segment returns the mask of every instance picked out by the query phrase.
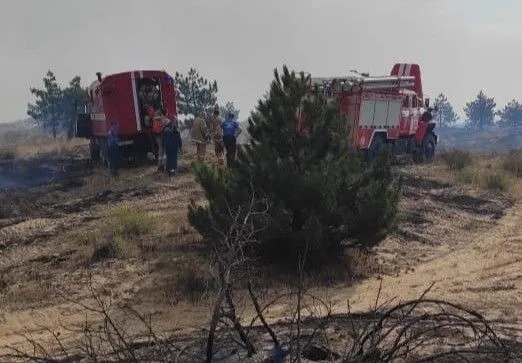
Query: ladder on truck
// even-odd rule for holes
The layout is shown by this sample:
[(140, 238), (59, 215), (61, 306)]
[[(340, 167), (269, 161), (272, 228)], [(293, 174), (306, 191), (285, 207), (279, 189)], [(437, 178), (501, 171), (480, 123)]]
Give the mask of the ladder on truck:
[(398, 90), (404, 88), (409, 88), (414, 86), (415, 80), (415, 76), (369, 76), (364, 75), (360, 76), (347, 76), (325, 77), (311, 77), (310, 79), (309, 86), (316, 88), (320, 90), (324, 90), (326, 96), (330, 97), (343, 91), (349, 91), (357, 89), (367, 91)]

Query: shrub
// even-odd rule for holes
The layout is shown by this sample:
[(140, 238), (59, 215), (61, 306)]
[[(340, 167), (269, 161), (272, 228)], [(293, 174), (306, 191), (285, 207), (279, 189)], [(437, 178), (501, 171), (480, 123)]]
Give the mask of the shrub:
[(453, 151), (442, 154), (442, 158), (450, 170), (457, 170), (459, 171), (463, 169), (467, 166), (471, 165), (472, 161), (472, 158), (470, 153), (466, 151), (458, 150)]
[(507, 189), (508, 181), (507, 176), (501, 173), (496, 173), (494, 174), (490, 174), (488, 175), (486, 180), (487, 188), (491, 190), (500, 190), (502, 191)]
[(210, 286), (210, 278), (192, 264), (185, 264), (180, 267), (178, 275), (176, 276), (175, 287), (182, 296), (192, 302), (199, 302), (208, 291)]
[(502, 168), (506, 171), (510, 172), (512, 174), (516, 177), (522, 177), (522, 150), (511, 150), (504, 158), (502, 164)]
[(154, 228), (154, 219), (146, 213), (132, 208), (123, 208), (118, 210), (109, 216), (108, 224), (108, 228), (114, 231), (115, 234), (119, 234), (125, 237), (134, 237), (149, 233)]
[(137, 247), (133, 242), (139, 237), (150, 232), (154, 226), (154, 219), (147, 214), (141, 211), (129, 208), (122, 208), (107, 216), (106, 220), (104, 220), (97, 230), (91, 232), (77, 233), (76, 237), (80, 243), (85, 244), (89, 240), (93, 247), (93, 252), (90, 260), (92, 263), (108, 259), (117, 258), (124, 258), (133, 255)]
[(476, 179), (476, 175), (471, 170), (464, 168), (456, 173), (456, 178), (459, 182), (467, 184), (472, 184)]
[[(326, 103), (320, 92), (314, 93), (315, 97), (302, 101), (307, 89), (306, 85), (307, 79), (303, 74), (299, 77), (285, 68), (281, 77), (277, 72), (267, 97), (260, 102), (248, 121), (249, 143), (238, 149), (238, 160), (234, 167), (224, 171), (214, 166), (196, 165), (196, 178), (203, 188), (209, 203), (205, 206), (199, 206), (192, 202), (189, 208), (189, 220), (207, 242), (214, 243), (223, 237), (215, 230), (228, 231), (237, 220), (229, 212), (249, 210), (252, 197), (260, 204), (254, 203), (254, 213), (268, 205), (268, 213), (256, 214), (252, 221), (258, 243), (250, 253), (268, 262), (278, 262), (282, 265), (295, 269), (297, 257), (307, 251), (308, 261), (318, 265), (330, 263), (332, 258), (340, 253), (342, 240), (357, 239), (360, 246), (370, 246), (379, 240), (392, 224), (396, 213), (400, 187), (397, 178), (391, 173), (388, 150), (383, 150), (369, 168), (363, 168), (360, 157), (349, 151), (345, 143), (347, 130), (339, 112), (338, 106)], [(296, 110), (301, 106), (307, 121), (308, 130), (304, 135), (297, 132)]]
[(125, 242), (122, 237), (117, 235), (118, 236), (112, 236), (104, 240), (95, 243), (93, 252), (91, 258), (91, 263), (95, 263), (101, 261), (109, 259), (120, 258), (124, 258), (126, 250), (125, 246)]

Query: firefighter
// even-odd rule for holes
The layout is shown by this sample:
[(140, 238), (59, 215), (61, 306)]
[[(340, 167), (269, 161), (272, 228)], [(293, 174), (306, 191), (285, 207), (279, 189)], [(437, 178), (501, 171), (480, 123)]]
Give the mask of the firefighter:
[(157, 110), (154, 115), (152, 122), (152, 132), (154, 136), (157, 147), (157, 161), (158, 171), (164, 170), (165, 165), (165, 151), (164, 146), (162, 140), (162, 133), (165, 126), (169, 121), (163, 114), (162, 110)]
[(228, 112), (226, 120), (222, 123), (223, 137), (223, 141), (226, 151), (227, 166), (232, 166), (235, 161), (237, 145), (237, 137), (242, 131), (239, 124), (235, 119), (234, 113)]
[(182, 140), (178, 128), (177, 119), (172, 119), (174, 120), (169, 120), (164, 129), (162, 134), (164, 149), (165, 147), (166, 161), (165, 170), (169, 175), (173, 175), (177, 171), (178, 167), (178, 153), (181, 149), (182, 145)]
[(193, 124), (191, 136), (193, 141), (196, 145), (197, 151), (197, 158), (199, 162), (204, 162), (206, 151), (206, 145), (210, 139), (210, 135), (208, 129), (205, 119), (205, 115), (203, 113), (199, 115), (201, 116), (196, 117)]
[(118, 172), (120, 159), (119, 148), (118, 142), (119, 142), (117, 122), (111, 122), (107, 137), (107, 148), (108, 162), (110, 171), (113, 176), (117, 176)]
[(224, 160), (223, 156), (224, 152), (223, 135), (222, 128), (221, 126), (223, 121), (220, 115), (219, 106), (216, 104), (214, 107), (212, 116), (211, 117), (211, 123), (212, 135), (214, 146), (215, 153), (218, 161), (219, 166), (224, 164)]

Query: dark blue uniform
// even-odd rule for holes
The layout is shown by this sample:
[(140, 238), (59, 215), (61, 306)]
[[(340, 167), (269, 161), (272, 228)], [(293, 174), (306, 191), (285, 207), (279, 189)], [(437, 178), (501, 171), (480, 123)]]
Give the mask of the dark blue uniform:
[(112, 174), (117, 175), (120, 164), (120, 158), (118, 141), (119, 141), (118, 135), (116, 130), (114, 127), (109, 130), (107, 140), (107, 148), (108, 148), (107, 152), (109, 164), (110, 169)]
[(163, 146), (165, 150), (166, 158), (166, 171), (170, 173), (175, 172), (178, 167), (178, 151), (181, 150), (182, 142), (180, 134), (177, 128), (173, 125), (167, 125), (163, 132)]

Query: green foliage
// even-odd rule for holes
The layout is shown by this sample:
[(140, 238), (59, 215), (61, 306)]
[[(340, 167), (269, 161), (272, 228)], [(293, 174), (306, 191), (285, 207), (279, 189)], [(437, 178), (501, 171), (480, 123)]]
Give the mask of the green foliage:
[(500, 118), (499, 122), (502, 126), (509, 127), (514, 128), (512, 129), (517, 129), (522, 122), (522, 104), (515, 100), (511, 100), (502, 110), (498, 110), (497, 114)]
[(470, 153), (466, 151), (458, 150), (453, 150), (442, 155), (443, 160), (450, 170), (455, 170), (459, 171), (472, 164), (472, 157)]
[(473, 171), (466, 168), (463, 168), (456, 173), (456, 177), (459, 182), (466, 184), (472, 184), (475, 182), (474, 181), (478, 180), (477, 176)]
[(507, 189), (508, 183), (508, 179), (505, 174), (499, 173), (495, 173), (493, 174), (489, 174), (487, 177), (486, 182), (488, 189), (493, 190), (498, 190), (502, 191)]
[(216, 81), (210, 81), (199, 74), (195, 68), (190, 68), (188, 75), (183, 75), (176, 71), (176, 83), (178, 94), (178, 113), (187, 116), (187, 120), (192, 120), (206, 110), (216, 104), (218, 87)]
[(345, 144), (347, 130), (336, 105), (327, 104), (320, 93), (304, 100), (302, 106), (311, 130), (307, 135), (301, 135), (297, 132), (296, 111), (307, 92), (306, 84), (307, 78), (303, 74), (297, 75), (284, 67), (282, 75), (275, 71), (275, 79), (272, 83), (269, 94), (259, 102), (256, 110), (249, 119), (248, 131), (251, 136), (250, 142), (238, 149), (238, 161), (235, 168), (225, 170), (212, 166), (196, 166), (196, 176), (208, 199), (208, 205), (202, 206), (192, 203), (189, 209), (189, 221), (209, 243), (221, 237), (215, 230), (227, 231), (233, 222), (230, 210), (247, 210), (252, 197), (260, 204), (254, 204), (254, 211), (259, 211), (263, 206), (268, 205), (268, 213), (258, 215), (253, 219), (259, 244), (253, 253), (266, 261), (282, 263), (295, 268), (296, 258), (307, 249), (309, 261), (315, 263), (326, 263), (340, 252), (342, 240), (357, 239), (360, 246), (368, 246), (376, 242), (392, 224), (395, 215), (399, 193), (399, 184), (391, 171), (387, 151), (382, 152), (370, 168), (364, 169), (359, 155), (351, 153)]
[(510, 172), (512, 174), (516, 177), (522, 177), (522, 150), (511, 150), (504, 158), (502, 164), (502, 168), (506, 171)]
[(440, 127), (443, 128), (448, 127), (454, 124), (457, 120), (457, 116), (454, 111), (452, 106), (445, 95), (441, 93), (437, 97), (434, 102), (434, 106), (437, 110), (434, 116), (434, 118), (437, 122)]
[(475, 100), (466, 104), (466, 106), (464, 109), (467, 119), (468, 126), (473, 129), (478, 130), (483, 130), (487, 127), (493, 124), (494, 120), (495, 110), (496, 104), (494, 98), (487, 97), (483, 91), (480, 91)]
[(126, 238), (130, 238), (142, 235), (150, 232), (154, 226), (154, 219), (147, 214), (138, 210), (130, 208), (122, 208), (111, 215), (107, 221), (108, 227), (114, 234), (122, 236)]
[(154, 227), (154, 219), (146, 213), (132, 208), (123, 208), (117, 210), (106, 217), (96, 230), (86, 233), (76, 235), (75, 239), (84, 244), (93, 244), (94, 249), (91, 258), (92, 263), (113, 258), (122, 258), (130, 256), (137, 247), (136, 243), (138, 238), (151, 232)]
[(233, 113), (235, 115), (235, 119), (238, 119), (239, 117), (239, 110), (235, 108), (233, 102), (228, 102), (223, 106), (221, 106), (219, 107), (220, 111), (220, 115), (223, 119), (226, 118), (229, 113)]
[(81, 86), (81, 78), (76, 75), (69, 83), (68, 87), (63, 90), (62, 97), (62, 109), (63, 115), (61, 128), (66, 132), (68, 137), (71, 138), (74, 136), (75, 130), (76, 118), (78, 113), (83, 113), (83, 108), (88, 99), (88, 89)]
[(62, 131), (66, 131), (67, 135), (70, 137), (74, 136), (74, 127), (77, 111), (81, 110), (87, 99), (87, 90), (81, 87), (81, 81), (80, 77), (74, 77), (66, 88), (62, 89), (58, 84), (55, 76), (53, 72), (49, 70), (43, 79), (44, 89), (30, 88), (30, 91), (36, 99), (35, 104), (28, 104), (27, 114), (35, 120), (55, 137)]

